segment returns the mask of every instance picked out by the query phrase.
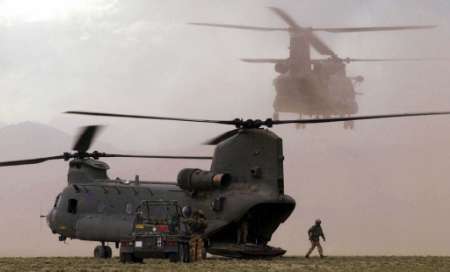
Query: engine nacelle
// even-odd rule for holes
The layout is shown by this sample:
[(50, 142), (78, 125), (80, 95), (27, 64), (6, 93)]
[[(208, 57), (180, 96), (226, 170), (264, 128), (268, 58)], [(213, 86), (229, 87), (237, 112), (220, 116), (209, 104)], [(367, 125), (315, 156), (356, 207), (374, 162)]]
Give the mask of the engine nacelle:
[(192, 191), (196, 191), (209, 190), (227, 186), (231, 182), (231, 177), (229, 174), (219, 173), (215, 173), (210, 171), (206, 171), (199, 169), (191, 168), (187, 168), (181, 170), (178, 175), (177, 179), (177, 183), (179, 187), (185, 190)]

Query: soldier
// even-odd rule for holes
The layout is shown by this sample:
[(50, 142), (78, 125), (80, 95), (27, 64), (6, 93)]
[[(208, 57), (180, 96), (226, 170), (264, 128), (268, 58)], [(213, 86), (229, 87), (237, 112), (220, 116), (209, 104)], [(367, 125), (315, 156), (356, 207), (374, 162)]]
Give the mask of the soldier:
[(181, 227), (181, 229), (182, 239), (180, 240), (179, 249), (180, 260), (183, 262), (191, 262), (190, 246), (189, 242), (192, 235), (190, 224), (192, 213), (192, 209), (188, 206), (184, 206), (182, 209), (182, 215), (183, 217), (181, 221), (182, 222)]
[(321, 226), (321, 221), (322, 220), (318, 219), (315, 221), (315, 225), (312, 226), (308, 231), (309, 240), (311, 241), (311, 247), (305, 256), (307, 258), (309, 258), (309, 256), (316, 247), (318, 248), (319, 254), (321, 258), (324, 258), (323, 251), (322, 247), (320, 243), (320, 237), (322, 237), (322, 238), (325, 243), (326, 239)]
[(194, 212), (192, 218), (193, 219), (191, 224), (190, 225), (193, 234), (192, 237), (191, 241), (192, 247), (192, 257), (193, 255), (196, 260), (204, 259), (206, 256), (206, 251), (203, 239), (203, 234), (207, 227), (207, 224), (206, 217), (202, 210), (199, 209)]
[(182, 211), (184, 217), (183, 222), (188, 228), (184, 230), (185, 236), (190, 236), (189, 242), (184, 245), (189, 247), (189, 256), (186, 261), (186, 262), (198, 260), (203, 258), (206, 256), (206, 252), (202, 237), (204, 232), (207, 227), (207, 223), (206, 218), (202, 210), (197, 210), (193, 212), (190, 207), (184, 207)]
[(251, 216), (249, 212), (242, 220), (237, 230), (237, 244), (246, 244), (248, 239), (248, 235), (249, 221), (251, 220)]
[(191, 227), (192, 232), (195, 234), (197, 234), (202, 235), (207, 227), (207, 223), (206, 218), (203, 211), (199, 209), (194, 212), (193, 213)]

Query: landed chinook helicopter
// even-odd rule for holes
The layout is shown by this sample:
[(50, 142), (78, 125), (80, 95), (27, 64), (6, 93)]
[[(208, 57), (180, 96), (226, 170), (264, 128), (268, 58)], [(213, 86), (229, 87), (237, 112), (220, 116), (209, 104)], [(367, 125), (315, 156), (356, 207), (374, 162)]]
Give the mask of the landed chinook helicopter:
[[(175, 201), (181, 205), (204, 211), (208, 224), (204, 237), (208, 242), (207, 251), (212, 254), (240, 258), (260, 258), (284, 255), (285, 250), (267, 245), (274, 232), (290, 216), (296, 205), (295, 200), (284, 192), (283, 154), (282, 139), (268, 129), (275, 125), (290, 124), (308, 124), (353, 121), (358, 120), (450, 114), (450, 112), (433, 112), (343, 117), (316, 119), (278, 120), (267, 119), (263, 121), (257, 119), (211, 120), (89, 112), (72, 111), (67, 113), (85, 115), (178, 121), (230, 125), (236, 127), (210, 140), (205, 144), (216, 145), (213, 157), (142, 155), (111, 154), (96, 152), (88, 152), (92, 142), (98, 131), (98, 126), (87, 127), (80, 135), (73, 148), (77, 152), (54, 156), (14, 161), (0, 162), (0, 167), (34, 164), (52, 160), (64, 159), (69, 161), (68, 184), (56, 198), (55, 204), (47, 216), (48, 224), (52, 232), (59, 235), (59, 240), (63, 241), (67, 238), (102, 242), (94, 251), (94, 257), (111, 258), (111, 248), (104, 243), (115, 242), (117, 246), (131, 240), (134, 223), (134, 209), (144, 201), (162, 200), (167, 201)], [(129, 182), (119, 179), (110, 179), (106, 173), (110, 166), (97, 159), (110, 157), (152, 158), (175, 159), (212, 159), (210, 170), (190, 169), (183, 169), (178, 173), (177, 183), (148, 182), (137, 179)]]
[[(286, 28), (252, 26), (210, 23), (189, 23), (195, 25), (262, 31), (284, 31), (290, 34), (289, 58), (285, 59), (270, 58), (242, 59), (242, 61), (253, 63), (270, 63), (275, 64), (275, 71), (280, 74), (274, 81), (276, 95), (273, 105), (274, 112), (273, 119), (278, 119), (280, 112), (294, 113), (305, 115), (321, 117), (338, 116), (348, 116), (358, 113), (358, 106), (356, 98), (355, 84), (363, 83), (363, 76), (348, 76), (346, 72), (346, 64), (353, 62), (411, 61), (428, 60), (415, 58), (392, 59), (354, 58), (341, 58), (313, 32), (344, 33), (425, 29), (436, 27), (431, 25), (395, 26), (373, 27), (318, 28), (303, 28), (284, 11), (275, 7), (268, 7), (274, 12), (290, 27)], [(329, 57), (322, 59), (312, 59), (311, 54), (311, 46), (320, 54)], [(344, 122), (344, 128), (353, 128), (353, 121)], [(297, 127), (304, 127), (300, 123)]]

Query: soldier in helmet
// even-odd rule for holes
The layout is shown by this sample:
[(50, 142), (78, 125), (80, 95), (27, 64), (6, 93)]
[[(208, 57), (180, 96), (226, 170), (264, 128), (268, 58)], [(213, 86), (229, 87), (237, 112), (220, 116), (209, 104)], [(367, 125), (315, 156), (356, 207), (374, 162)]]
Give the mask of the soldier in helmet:
[(182, 213), (184, 217), (183, 222), (187, 228), (183, 231), (185, 235), (190, 237), (188, 244), (185, 245), (189, 247), (190, 256), (188, 262), (198, 260), (203, 258), (206, 256), (206, 252), (203, 240), (203, 236), (204, 232), (207, 227), (207, 221), (205, 216), (202, 210), (196, 210), (192, 213), (192, 209), (188, 206), (182, 208)]
[(182, 215), (183, 217), (181, 221), (182, 222), (180, 230), (183, 238), (180, 240), (179, 249), (180, 260), (183, 262), (191, 262), (192, 260), (190, 252), (190, 246), (189, 242), (192, 235), (190, 224), (192, 213), (192, 208), (189, 206), (184, 206), (182, 209)]
[(317, 219), (314, 224), (308, 231), (309, 240), (311, 241), (311, 246), (309, 250), (305, 256), (307, 258), (309, 258), (309, 256), (316, 247), (318, 248), (319, 254), (321, 258), (325, 257), (323, 254), (323, 249), (320, 243), (320, 238), (321, 236), (323, 240), (325, 243), (326, 239), (321, 226), (321, 220)]
[(182, 214), (184, 218), (190, 218), (192, 214), (192, 208), (189, 206), (184, 206), (182, 209)]

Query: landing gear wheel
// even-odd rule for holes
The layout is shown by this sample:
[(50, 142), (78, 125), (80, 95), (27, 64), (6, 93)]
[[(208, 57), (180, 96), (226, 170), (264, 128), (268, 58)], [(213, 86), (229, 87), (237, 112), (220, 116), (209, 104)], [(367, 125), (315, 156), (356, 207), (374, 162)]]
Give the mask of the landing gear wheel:
[(110, 259), (108, 258), (112, 258), (112, 251), (111, 247), (107, 246), (104, 246), (105, 252), (105, 258)]
[(94, 249), (94, 257), (98, 259), (103, 258), (104, 258), (105, 254), (105, 251), (103, 246), (96, 246)]
[(108, 259), (112, 257), (112, 249), (108, 246), (98, 245), (100, 246), (95, 247), (94, 252), (94, 257), (100, 259)]

